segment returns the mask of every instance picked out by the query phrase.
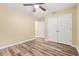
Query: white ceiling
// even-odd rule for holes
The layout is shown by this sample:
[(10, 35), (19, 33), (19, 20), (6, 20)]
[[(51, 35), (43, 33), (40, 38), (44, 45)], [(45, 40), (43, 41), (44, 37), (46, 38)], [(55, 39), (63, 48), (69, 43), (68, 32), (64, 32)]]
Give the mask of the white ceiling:
[(20, 3), (16, 4), (18, 3), (2, 3), (4, 4), (0, 4), (1, 5), (5, 5), (14, 9), (18, 11), (32, 15), (41, 19), (42, 19), (47, 15), (53, 12), (55, 12), (59, 10), (60, 10), (71, 7), (77, 5), (74, 3), (46, 3), (41, 6), (47, 9), (45, 10), (47, 11), (42, 11), (40, 8), (36, 9), (36, 12), (33, 12), (33, 7), (30, 6), (26, 7), (28, 6), (24, 6)]

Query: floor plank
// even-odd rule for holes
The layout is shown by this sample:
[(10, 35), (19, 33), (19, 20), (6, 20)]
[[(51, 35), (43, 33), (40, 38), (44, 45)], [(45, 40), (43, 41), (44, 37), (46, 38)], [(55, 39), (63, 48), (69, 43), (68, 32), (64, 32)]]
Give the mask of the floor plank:
[(39, 40), (35, 41), (37, 40), (34, 40), (20, 44), (10, 47), (3, 49), (0, 50), (0, 56), (79, 56), (79, 55), (75, 47), (72, 47), (72, 46), (59, 43), (49, 41), (45, 42), (46, 41), (42, 42), (38, 41)]

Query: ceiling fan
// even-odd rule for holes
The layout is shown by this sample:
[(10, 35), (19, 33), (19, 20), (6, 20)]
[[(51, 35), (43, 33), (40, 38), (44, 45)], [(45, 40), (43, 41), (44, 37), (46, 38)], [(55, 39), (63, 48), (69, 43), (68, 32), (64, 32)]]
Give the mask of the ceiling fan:
[(43, 3), (31, 3), (27, 4), (23, 4), (23, 6), (33, 6), (34, 7), (33, 12), (37, 11), (36, 10), (36, 8), (40, 8), (41, 10), (46, 11), (46, 10), (43, 6), (42, 8), (42, 4), (45, 4)]

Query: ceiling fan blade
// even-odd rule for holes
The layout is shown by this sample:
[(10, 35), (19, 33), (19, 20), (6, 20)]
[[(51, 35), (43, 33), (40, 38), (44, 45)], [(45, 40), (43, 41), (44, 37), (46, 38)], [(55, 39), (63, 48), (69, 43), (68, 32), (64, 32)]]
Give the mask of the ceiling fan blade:
[(44, 3), (38, 3), (38, 4), (42, 5), (40, 4), (46, 4)]
[(35, 3), (33, 4), (40, 5), (45, 3)]
[(46, 9), (41, 6), (38, 7), (40, 8), (44, 11), (46, 11)]
[(23, 6), (33, 6), (35, 4), (23, 4)]

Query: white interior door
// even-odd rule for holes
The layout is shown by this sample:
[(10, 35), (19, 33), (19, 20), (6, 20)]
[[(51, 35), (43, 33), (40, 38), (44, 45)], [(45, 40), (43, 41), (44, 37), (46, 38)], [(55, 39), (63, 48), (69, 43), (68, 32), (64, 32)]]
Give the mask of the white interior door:
[(57, 34), (56, 29), (57, 31), (57, 17), (55, 16), (50, 16), (48, 19), (48, 40), (51, 41), (57, 42)]
[(67, 15), (59, 16), (58, 17), (58, 31), (59, 29), (58, 36), (58, 42), (70, 45), (72, 45), (72, 14), (65, 14)]
[(40, 20), (39, 22), (38, 20), (38, 29), (39, 37), (44, 38), (45, 38), (45, 31), (44, 27), (45, 29), (45, 24), (44, 20)]

